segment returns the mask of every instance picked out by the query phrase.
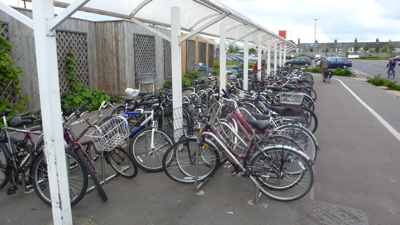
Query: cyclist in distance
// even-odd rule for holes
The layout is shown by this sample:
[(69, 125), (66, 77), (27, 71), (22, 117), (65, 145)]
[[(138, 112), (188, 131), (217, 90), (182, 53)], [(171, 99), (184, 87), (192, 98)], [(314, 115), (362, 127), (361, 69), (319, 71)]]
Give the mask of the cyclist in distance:
[(396, 65), (396, 61), (392, 58), (390, 58), (388, 63), (387, 65), (388, 69), (387, 74), (387, 78), (391, 77), (390, 76), (391, 71), (395, 69)]

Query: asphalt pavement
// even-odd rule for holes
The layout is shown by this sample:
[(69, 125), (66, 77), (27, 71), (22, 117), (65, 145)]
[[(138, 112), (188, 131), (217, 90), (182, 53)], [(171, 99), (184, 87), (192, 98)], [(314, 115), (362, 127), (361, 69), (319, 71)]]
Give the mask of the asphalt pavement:
[[(315, 75), (315, 88), (318, 95), (315, 111), (318, 117), (319, 124), (316, 136), (321, 149), (315, 167), (315, 183), (311, 193), (302, 199), (294, 202), (278, 202), (264, 196), (254, 205), (255, 187), (249, 179), (230, 175), (231, 169), (222, 167), (201, 187), (201, 191), (195, 193), (194, 185), (186, 185), (174, 182), (163, 173), (148, 173), (140, 170), (138, 176), (132, 179), (116, 177), (103, 185), (108, 197), (108, 202), (102, 202), (95, 191), (89, 192), (71, 211), (76, 224), (135, 224), (139, 225), (162, 224), (254, 224), (258, 225), (325, 224), (397, 224), (400, 213), (400, 198), (398, 168), (400, 144), (395, 131), (400, 131), (400, 122), (398, 114), (400, 110), (400, 99), (394, 95), (357, 78), (334, 78), (330, 84), (324, 83), (319, 75)], [(39, 200), (35, 193), (24, 193), (19, 189), (15, 195), (7, 196), (3, 188), (0, 192), (0, 224), (52, 224), (52, 209)], [(107, 168), (106, 176), (112, 175), (111, 171)]]

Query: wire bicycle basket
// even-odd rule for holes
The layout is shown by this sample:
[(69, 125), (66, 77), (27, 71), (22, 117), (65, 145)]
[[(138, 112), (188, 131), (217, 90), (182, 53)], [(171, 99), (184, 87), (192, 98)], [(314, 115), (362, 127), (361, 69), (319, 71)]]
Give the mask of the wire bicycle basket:
[(93, 140), (96, 148), (100, 151), (111, 151), (121, 144), (125, 142), (129, 135), (129, 126), (127, 121), (125, 117), (121, 116), (116, 116), (107, 121), (100, 126), (95, 126), (96, 128), (94, 131), (87, 135), (89, 137)]
[(301, 104), (303, 100), (304, 94), (302, 93), (283, 92), (282, 92), (280, 94), (280, 103), (284, 104), (297, 105), (301, 105)]

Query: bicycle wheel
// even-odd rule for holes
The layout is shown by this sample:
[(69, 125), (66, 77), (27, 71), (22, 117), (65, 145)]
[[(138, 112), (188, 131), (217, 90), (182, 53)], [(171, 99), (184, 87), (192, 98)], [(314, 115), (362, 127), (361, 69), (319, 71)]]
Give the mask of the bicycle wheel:
[(116, 172), (124, 177), (128, 178), (132, 178), (136, 176), (138, 172), (138, 169), (136, 164), (135, 164), (133, 159), (122, 147), (118, 146), (118, 147), (108, 152), (104, 152), (105, 159), (106, 161)]
[(300, 122), (308, 129), (313, 133), (315, 133), (318, 127), (318, 120), (316, 114), (311, 110), (306, 107), (303, 106), (302, 109), (300, 117), (301, 117)]
[(300, 145), (304, 152), (311, 160), (316, 161), (319, 147), (314, 135), (307, 129), (303, 127), (295, 125), (284, 125), (279, 127), (275, 128), (276, 129), (270, 133), (275, 134), (277, 134), (287, 136), (291, 138), (296, 141), (296, 143)]
[(137, 166), (142, 169), (149, 172), (158, 172), (162, 170), (162, 160), (163, 156), (167, 149), (171, 147), (174, 143), (172, 138), (164, 131), (162, 129), (149, 127), (140, 131), (134, 136), (130, 142), (129, 147), (129, 152)]
[[(86, 193), (88, 182), (88, 178), (87, 173), (82, 162), (78, 158), (75, 153), (69, 151), (65, 152), (66, 159), (68, 180), (70, 201), (71, 205), (72, 206), (76, 205), (84, 196)], [(42, 151), (42, 153), (38, 154), (34, 161), (32, 168), (31, 166), (30, 174), (32, 182), (33, 187), (36, 193), (41, 200), (48, 205), (51, 206), (50, 186), (47, 167), (47, 162), (45, 156)]]
[(314, 180), (314, 173), (308, 158), (300, 152), (286, 148), (281, 145), (272, 146), (266, 147), (253, 156), (249, 164), (252, 169), (252, 176), (256, 181), (262, 193), (275, 200), (282, 201), (291, 201), (299, 199), (306, 195), (312, 188)]
[[(177, 182), (186, 184), (190, 184), (195, 182), (196, 167), (197, 167), (197, 179), (200, 183), (214, 174), (217, 169), (219, 165), (219, 156), (217, 152), (216, 147), (212, 142), (205, 140), (202, 144), (198, 146), (197, 142), (197, 138), (189, 137), (176, 143), (168, 149), (164, 155), (162, 163), (164, 171), (168, 177)], [(197, 146), (199, 147), (198, 151), (199, 153), (198, 157), (199, 161), (196, 161), (196, 150)]]
[(7, 146), (3, 143), (0, 142), (0, 189), (4, 187), (8, 182), (8, 180), (5, 174), (5, 172), (7, 165), (7, 159), (8, 159), (10, 154), (9, 153)]
[(88, 163), (87, 159), (86, 158), (83, 154), (82, 149), (78, 147), (76, 147), (72, 150), (75, 152), (82, 163), (83, 164), (83, 168), (87, 171), (87, 173), (99, 195), (103, 201), (107, 201), (108, 199), (107, 195), (104, 190), (101, 184), (95, 174), (92, 168)]

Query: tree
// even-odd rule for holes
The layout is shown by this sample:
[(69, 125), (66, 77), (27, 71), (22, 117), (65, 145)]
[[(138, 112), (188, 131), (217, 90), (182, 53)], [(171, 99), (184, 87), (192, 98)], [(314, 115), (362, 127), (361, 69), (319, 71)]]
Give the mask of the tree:
[(363, 47), (363, 50), (366, 52), (370, 51), (369, 50), (368, 44), (367, 46), (366, 43)]
[(388, 45), (386, 45), (382, 47), (381, 52), (388, 52), (389, 48), (388, 49)]
[(249, 54), (253, 54), (257, 52), (258, 51), (254, 48), (250, 48), (249, 50)]
[(376, 48), (375, 46), (375, 51), (377, 54), (380, 50), (380, 47), (378, 46)]
[(358, 51), (360, 48), (357, 43), (356, 43), (354, 47), (354, 52), (358, 52)]
[(239, 53), (239, 47), (235, 45), (229, 45), (228, 48), (228, 53)]

